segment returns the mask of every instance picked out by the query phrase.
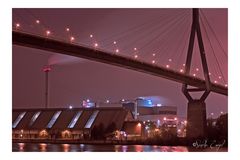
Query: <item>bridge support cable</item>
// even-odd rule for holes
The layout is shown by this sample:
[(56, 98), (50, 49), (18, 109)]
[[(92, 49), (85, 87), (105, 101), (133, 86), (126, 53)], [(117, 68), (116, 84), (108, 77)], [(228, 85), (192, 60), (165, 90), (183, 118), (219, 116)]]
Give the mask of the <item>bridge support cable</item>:
[[(206, 35), (206, 37), (209, 43), (207, 44), (209, 44), (214, 57), (214, 59), (216, 62), (217, 66), (214, 66), (215, 72), (218, 74), (217, 77), (220, 75), (221, 75), (222, 79), (225, 85), (226, 83), (226, 79), (222, 71), (220, 63), (216, 55), (215, 51), (213, 47), (213, 45), (211, 41), (207, 32), (207, 31), (206, 27), (202, 18), (200, 18), (200, 19), (202, 23), (201, 23), (203, 27), (203, 29)], [(218, 70), (220, 73), (219, 75)], [(226, 60), (227, 62), (227, 59)]]
[[(134, 42), (136, 44), (139, 40), (146, 39), (147, 37), (151, 37), (149, 38), (148, 38), (147, 43), (144, 43), (144, 45), (140, 47), (139, 46), (139, 50), (144, 50), (142, 49), (149, 50), (155, 50), (150, 48), (155, 44), (155, 46), (159, 47), (159, 40), (166, 41), (166, 38), (169, 38), (169, 33), (170, 33), (176, 30), (173, 30), (177, 28), (175, 27), (179, 25), (182, 23), (186, 16), (186, 12), (184, 12), (182, 13), (177, 15), (178, 18), (175, 16), (168, 18), (166, 22), (161, 22), (161, 24), (155, 27), (153, 31), (149, 34), (145, 34), (141, 37), (138, 37), (138, 40)], [(148, 53), (146, 52), (142, 54), (146, 55)], [(146, 31), (142, 31), (140, 32), (144, 32)], [(151, 46), (148, 48), (146, 47)], [(160, 28), (162, 29), (159, 29)], [(154, 38), (151, 38), (152, 37)]]
[(201, 15), (203, 15), (203, 19), (204, 19), (208, 27), (214, 36), (223, 53), (224, 54), (226, 59), (228, 59), (228, 57), (227, 53), (224, 48), (222, 44), (222, 43), (217, 36), (217, 34), (215, 33), (213, 28), (210, 24), (206, 16), (202, 10), (200, 10)]
[(181, 18), (175, 23), (168, 27), (164, 34), (156, 38), (156, 40), (154, 40), (154, 43), (156, 43), (154, 49), (158, 56), (161, 61), (159, 62), (162, 63), (169, 63), (168, 60), (170, 58), (176, 59), (177, 58), (173, 58), (173, 54), (178, 52), (176, 51), (179, 45), (181, 44), (178, 43), (182, 42), (181, 39), (185, 31), (182, 30), (186, 30), (184, 23), (185, 23), (187, 19), (185, 14), (185, 16)]

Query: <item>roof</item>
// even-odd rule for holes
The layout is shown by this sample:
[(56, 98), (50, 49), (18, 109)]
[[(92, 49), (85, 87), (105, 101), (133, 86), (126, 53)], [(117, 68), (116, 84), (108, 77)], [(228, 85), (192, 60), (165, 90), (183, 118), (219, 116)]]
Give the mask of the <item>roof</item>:
[(22, 129), (31, 130), (39, 130), (43, 129), (56, 130), (61, 130), (70, 129), (75, 130), (92, 129), (93, 127), (101, 124), (106, 128), (113, 123), (116, 125), (116, 129), (121, 129), (126, 118), (129, 120), (129, 115), (131, 115), (129, 111), (123, 108), (115, 108), (108, 107), (106, 108), (76, 108), (72, 109), (60, 108), (53, 108), (45, 109), (41, 108), (31, 109), (13, 109), (13, 113), (12, 120), (13, 128), (18, 130)]

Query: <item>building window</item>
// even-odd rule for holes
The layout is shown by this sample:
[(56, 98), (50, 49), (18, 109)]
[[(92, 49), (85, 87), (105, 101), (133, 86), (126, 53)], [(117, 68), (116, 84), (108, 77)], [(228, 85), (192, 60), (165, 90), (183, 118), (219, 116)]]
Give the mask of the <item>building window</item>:
[(36, 113), (35, 113), (32, 118), (29, 125), (30, 126), (34, 125), (33, 124), (39, 116), (41, 112), (40, 111)]
[(99, 112), (98, 109), (96, 112), (95, 110), (88, 120), (84, 128), (89, 128), (87, 129), (91, 128), (92, 125), (95, 119)]
[(47, 128), (52, 128), (52, 127), (58, 118), (62, 111), (57, 111), (53, 116), (49, 123), (48, 122)]
[(78, 111), (77, 113), (72, 120), (68, 126), (68, 128), (74, 128), (74, 127), (76, 123), (80, 117), (82, 113), (82, 111)]
[(14, 122), (12, 128), (16, 128), (19, 123), (23, 118), (25, 116), (26, 112), (23, 112), (20, 114), (19, 115), (15, 121)]

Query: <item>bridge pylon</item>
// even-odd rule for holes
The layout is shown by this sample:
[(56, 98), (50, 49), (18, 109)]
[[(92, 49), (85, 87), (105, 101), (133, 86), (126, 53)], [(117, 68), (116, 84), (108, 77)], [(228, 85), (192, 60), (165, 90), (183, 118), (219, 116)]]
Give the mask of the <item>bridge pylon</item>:
[[(189, 75), (190, 74), (190, 70), (192, 58), (195, 39), (195, 36), (197, 36), (197, 40), (199, 48), (202, 66), (204, 75), (205, 83), (205, 87), (203, 88), (190, 88), (187, 84), (183, 84), (182, 89), (183, 94), (185, 95), (188, 100), (187, 117), (187, 138), (198, 138), (206, 136), (206, 106), (205, 101), (209, 94), (211, 90), (211, 84), (209, 74), (208, 67), (206, 59), (204, 45), (202, 37), (201, 30), (199, 22), (199, 9), (197, 8), (193, 8), (192, 11), (192, 23), (187, 54), (187, 57), (185, 67), (185, 74)], [(197, 99), (192, 97), (190, 93), (192, 92), (199, 92), (197, 93), (203, 92), (203, 94)]]

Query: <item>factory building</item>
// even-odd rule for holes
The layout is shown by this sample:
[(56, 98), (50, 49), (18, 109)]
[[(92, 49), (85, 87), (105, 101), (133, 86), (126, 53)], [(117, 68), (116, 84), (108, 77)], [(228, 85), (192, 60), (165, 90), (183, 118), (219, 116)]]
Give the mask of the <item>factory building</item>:
[(133, 117), (131, 113), (127, 110), (123, 108), (77, 108), (69, 109), (57, 108), (52, 109), (14, 109), (12, 117), (12, 138), (15, 139), (75, 139), (79, 140), (84, 139), (91, 139), (94, 131), (99, 131), (99, 128), (107, 132), (111, 132), (117, 130), (122, 130), (123, 125), (125, 121), (132, 121)]

